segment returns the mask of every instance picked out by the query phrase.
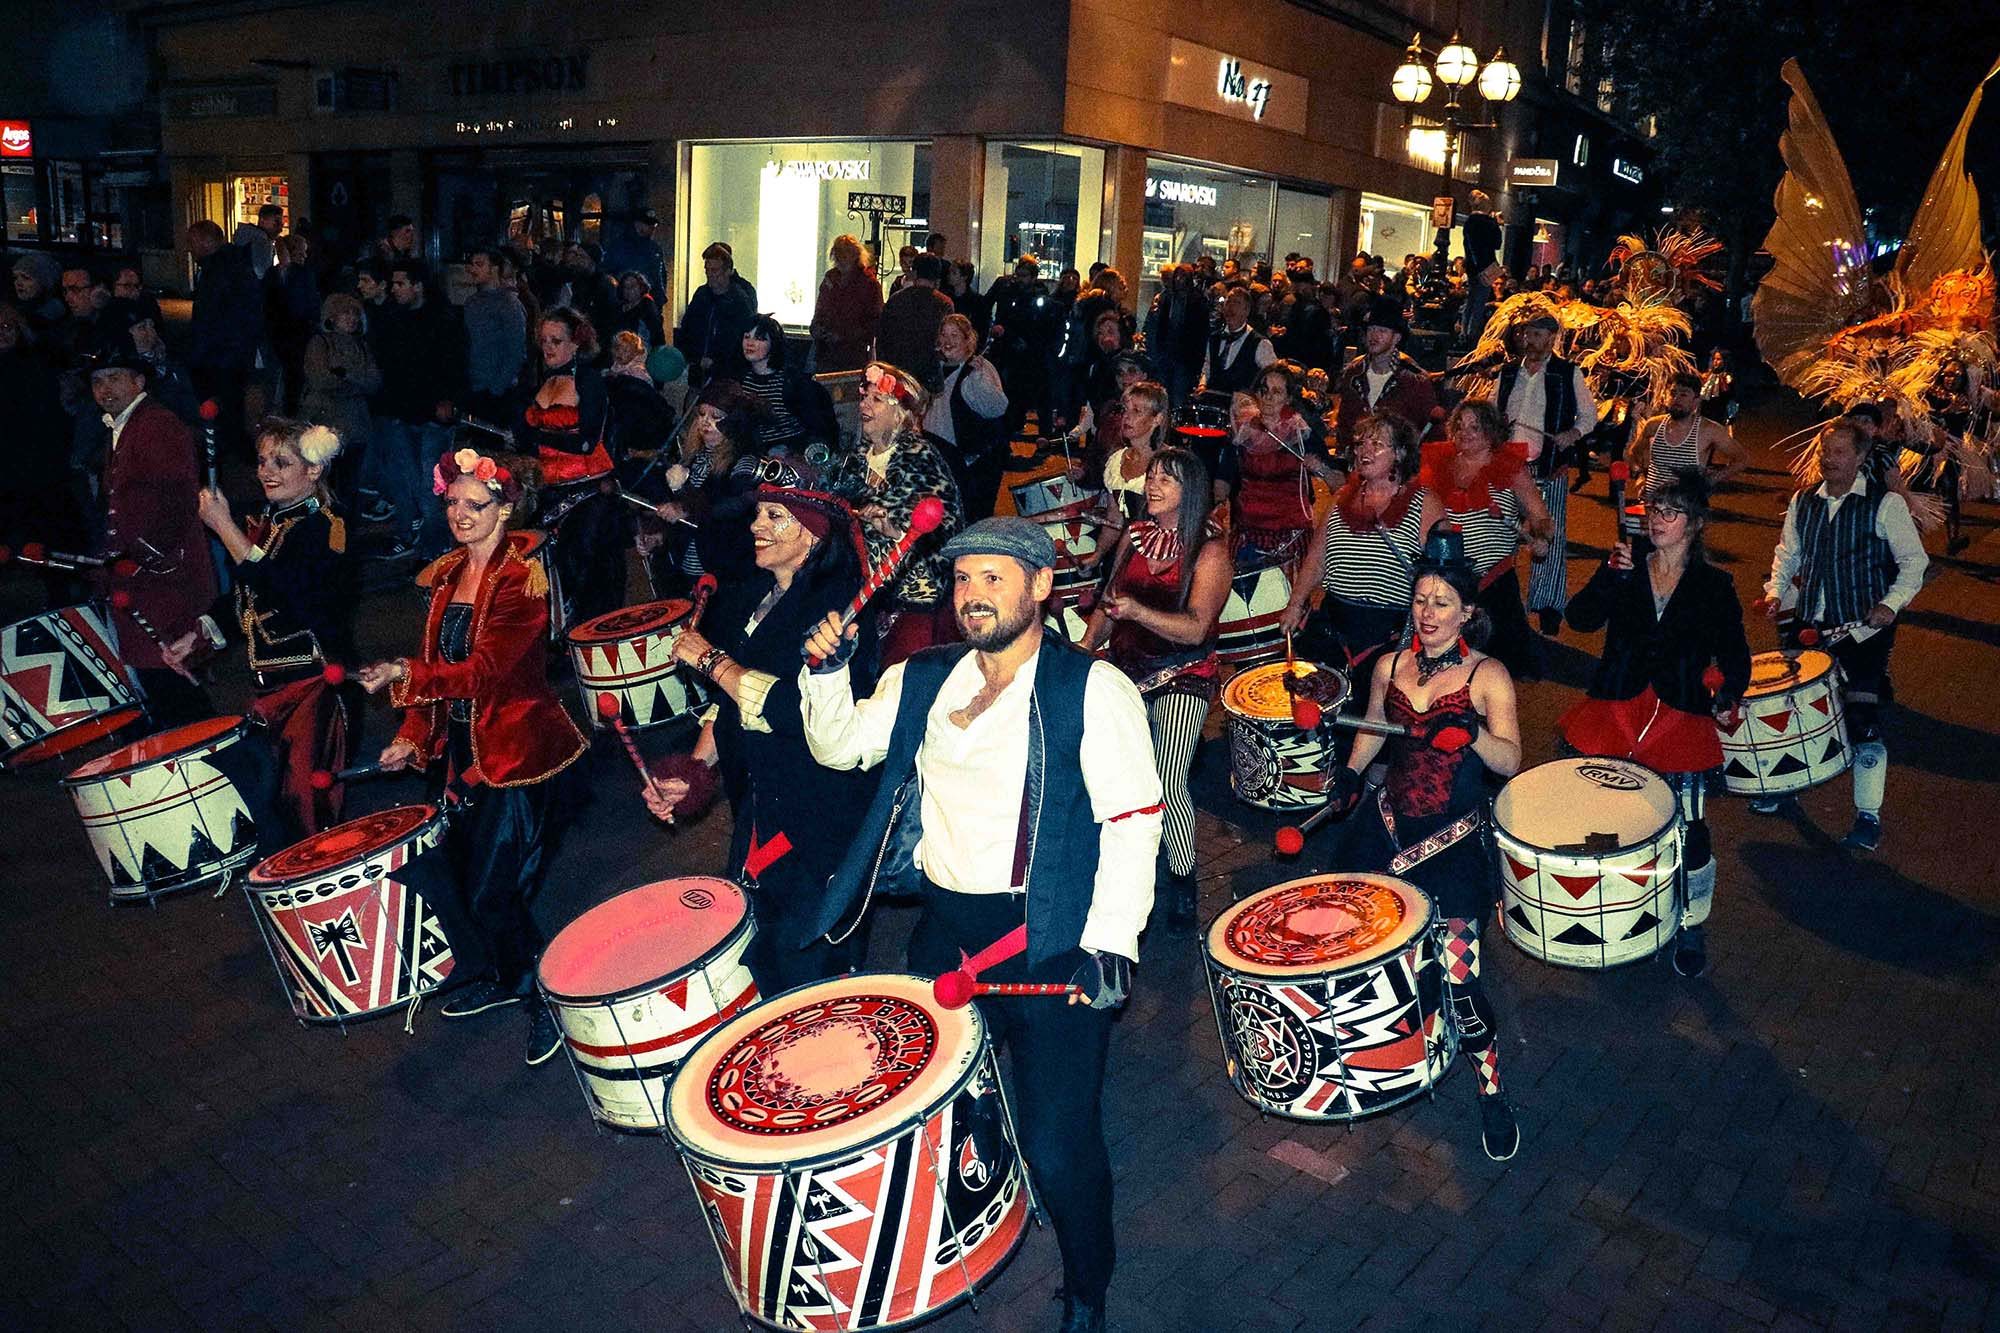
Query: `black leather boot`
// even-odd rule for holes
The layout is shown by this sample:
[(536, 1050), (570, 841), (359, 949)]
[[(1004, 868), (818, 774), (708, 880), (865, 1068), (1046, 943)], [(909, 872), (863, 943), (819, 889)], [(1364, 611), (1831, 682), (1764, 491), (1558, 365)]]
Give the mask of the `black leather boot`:
[(1163, 877), (1167, 898), (1167, 923), (1170, 931), (1181, 935), (1191, 932), (1195, 925), (1197, 909), (1197, 887), (1194, 875), (1177, 875), (1168, 870)]

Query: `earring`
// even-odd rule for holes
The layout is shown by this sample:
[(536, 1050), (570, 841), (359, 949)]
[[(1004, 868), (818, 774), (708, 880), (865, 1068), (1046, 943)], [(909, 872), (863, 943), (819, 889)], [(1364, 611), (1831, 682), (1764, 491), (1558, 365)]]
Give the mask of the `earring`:
[(1457, 641), (1457, 651), (1462, 656), (1468, 654), (1471, 650), (1466, 638), (1461, 634)]

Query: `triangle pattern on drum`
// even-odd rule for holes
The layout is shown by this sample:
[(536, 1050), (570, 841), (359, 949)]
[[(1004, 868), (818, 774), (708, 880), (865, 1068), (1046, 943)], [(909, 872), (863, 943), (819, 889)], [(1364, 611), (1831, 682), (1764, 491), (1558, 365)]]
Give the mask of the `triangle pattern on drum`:
[(1524, 883), (1528, 881), (1534, 876), (1535, 872), (1533, 868), (1524, 864), (1510, 854), (1503, 852), (1502, 855), (1513, 877), (1517, 883)]
[(1569, 876), (1551, 873), (1550, 877), (1554, 880), (1575, 900), (1580, 900), (1587, 894), (1598, 888), (1601, 882), (1601, 876), (1596, 874), (1581, 876)]
[(1614, 867), (1615, 872), (1635, 885), (1643, 888), (1649, 886), (1654, 878), (1660, 859), (1656, 856), (1643, 865), (1630, 867)]
[(1807, 703), (1824, 716), (1831, 716), (1832, 695), (1828, 694), (1820, 694), (1807, 699)]
[(1806, 770), (1807, 764), (1796, 755), (1791, 753), (1781, 754), (1770, 770), (1770, 776), (1775, 777), (1782, 776)]
[(1538, 936), (1539, 932), (1535, 930), (1527, 915), (1517, 903), (1509, 906), (1506, 911), (1506, 916), (1508, 920), (1529, 936)]
[(1745, 764), (1740, 758), (1731, 757), (1725, 769), (1725, 776), (1754, 780), (1758, 775), (1754, 770)]
[(1632, 925), (1625, 933), (1623, 938), (1629, 940), (1653, 932), (1661, 923), (1661, 918), (1649, 911), (1642, 911)]
[(1605, 942), (1596, 934), (1580, 923), (1573, 925), (1554, 938), (1553, 942), (1577, 946), (1600, 946)]
[(1820, 762), (1824, 763), (1831, 762), (1844, 753), (1844, 748), (1840, 736), (1836, 734), (1829, 738), (1827, 746)]
[(1788, 725), (1793, 715), (1793, 709), (1784, 709), (1776, 712), (1757, 715), (1757, 720), (1763, 724), (1774, 733), (1783, 732)]

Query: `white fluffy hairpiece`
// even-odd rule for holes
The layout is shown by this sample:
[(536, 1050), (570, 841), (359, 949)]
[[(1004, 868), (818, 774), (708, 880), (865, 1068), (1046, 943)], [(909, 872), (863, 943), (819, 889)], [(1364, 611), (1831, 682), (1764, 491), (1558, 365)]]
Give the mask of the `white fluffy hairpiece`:
[(312, 425), (303, 430), (298, 442), (298, 449), (303, 462), (324, 468), (342, 451), (343, 443), (338, 433), (325, 425)]

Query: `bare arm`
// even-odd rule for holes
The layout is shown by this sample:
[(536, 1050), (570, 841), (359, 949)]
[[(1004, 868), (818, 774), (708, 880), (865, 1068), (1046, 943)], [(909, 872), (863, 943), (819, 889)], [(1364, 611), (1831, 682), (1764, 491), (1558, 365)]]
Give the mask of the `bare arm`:
[(1474, 682), (1473, 701), (1482, 717), (1482, 726), (1472, 748), (1489, 770), (1503, 777), (1515, 774), (1520, 769), (1522, 754), (1519, 733), (1514, 682), (1503, 664), (1496, 659), (1488, 659), (1488, 665), (1478, 669)]
[(1733, 434), (1727, 427), (1709, 421), (1704, 426), (1704, 433), (1708, 438), (1709, 446), (1705, 467), (1712, 485), (1718, 486), (1731, 480), (1744, 469), (1748, 462), (1747, 450), (1734, 439)]

